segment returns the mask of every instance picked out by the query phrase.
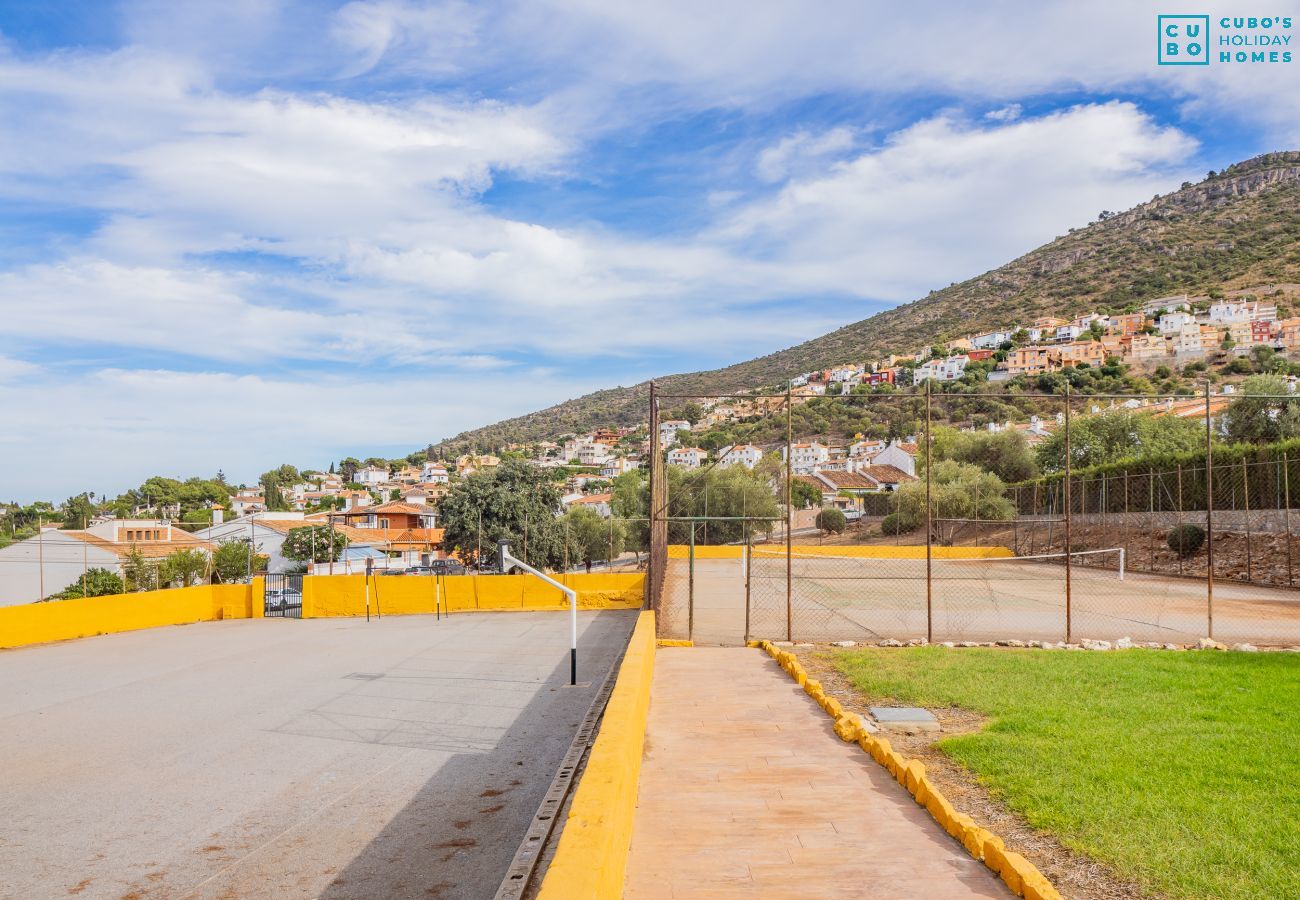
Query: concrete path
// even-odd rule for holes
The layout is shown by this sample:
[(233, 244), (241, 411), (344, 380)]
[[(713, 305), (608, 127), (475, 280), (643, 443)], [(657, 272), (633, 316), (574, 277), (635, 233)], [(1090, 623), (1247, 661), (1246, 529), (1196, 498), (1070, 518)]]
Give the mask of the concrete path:
[(761, 897), (766, 898), (959, 898), (1012, 896), (998, 879), (960, 847), (865, 752), (834, 737), (830, 720), (769, 657), (754, 648), (694, 648), (660, 650), (656, 659), (647, 741), (625, 889), (625, 898)]
[(245, 620), (156, 629), (0, 652), (0, 898), (327, 898), (491, 898), (604, 675), (625, 644), (637, 612), (609, 611), (580, 614), (579, 676), (587, 686), (568, 687), (569, 616), (554, 612), (507, 612), (375, 619)]

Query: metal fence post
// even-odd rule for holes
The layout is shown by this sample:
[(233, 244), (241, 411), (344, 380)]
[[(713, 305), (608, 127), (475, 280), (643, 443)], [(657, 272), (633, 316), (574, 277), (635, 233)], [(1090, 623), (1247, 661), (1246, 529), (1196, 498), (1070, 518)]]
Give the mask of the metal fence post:
[(1289, 486), (1289, 460), (1288, 453), (1284, 450), (1282, 460), (1284, 519), (1288, 583), (1289, 587), (1294, 584), (1293, 577), (1292, 554), (1291, 522), (1290, 517), (1291, 504)]
[(1205, 435), (1206, 457), (1206, 535), (1207, 557), (1207, 637), (1213, 639), (1213, 599), (1214, 577), (1214, 554), (1213, 517), (1214, 501), (1212, 453), (1211, 388), (1208, 379), (1205, 383)]
[(786, 641), (793, 641), (792, 616), (792, 564), (793, 482), (792, 459), (793, 444), (792, 407), (792, 389), (787, 383), (786, 404), (787, 421), (786, 436), (786, 609), (787, 628)]
[(749, 524), (747, 520), (744, 524), (745, 538), (744, 542), (745, 558), (745, 617), (744, 640), (747, 644), (751, 634), (751, 570), (752, 552), (751, 537), (749, 531)]
[(1070, 384), (1067, 380), (1065, 387), (1065, 412), (1064, 416), (1065, 452), (1064, 503), (1065, 511), (1065, 597), (1066, 643), (1071, 643), (1073, 634), (1072, 627), (1072, 494), (1071, 479), (1072, 456), (1071, 441), (1071, 397)]
[(932, 406), (931, 379), (926, 379), (925, 465), (926, 473), (926, 600), (927, 642), (933, 642), (932, 589), (932, 548), (933, 538), (932, 515), (932, 462), (931, 458), (932, 442)]
[(695, 533), (697, 524), (693, 519), (690, 524), (688, 595), (688, 632), (687, 639), (693, 642), (694, 597), (695, 593)]
[(1248, 464), (1244, 456), (1242, 461), (1243, 481), (1243, 507), (1245, 515), (1246, 548), (1247, 562), (1247, 582), (1252, 581), (1252, 548), (1251, 507), (1249, 493)]

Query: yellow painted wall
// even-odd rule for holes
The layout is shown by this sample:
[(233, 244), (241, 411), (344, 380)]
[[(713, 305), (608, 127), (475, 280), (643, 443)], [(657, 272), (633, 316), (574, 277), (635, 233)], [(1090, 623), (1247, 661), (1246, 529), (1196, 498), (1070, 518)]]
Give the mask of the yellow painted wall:
[(631, 840), (650, 699), (655, 649), (655, 624), (652, 610), (642, 612), (630, 641), (598, 733), (576, 791), (554, 857), (546, 871), (539, 895), (542, 900), (613, 900), (622, 896), (627, 858)]
[(246, 618), (261, 610), (261, 593), (254, 594), (256, 585), (201, 585), (193, 587), (0, 607), (0, 648), (9, 648), (96, 635), (227, 618)]
[[(428, 576), (377, 576), (370, 579), (369, 596), (371, 615), (433, 614), (436, 599), (440, 599), (443, 611), (453, 613), (477, 610), (560, 610), (568, 608), (567, 599), (562, 592), (529, 575), (457, 575), (438, 579)], [(366, 577), (358, 575), (308, 576), (303, 579), (303, 617), (362, 616), (366, 613)], [(583, 609), (636, 609), (642, 606), (645, 576), (637, 573), (580, 573), (556, 577), (578, 592), (579, 607)]]

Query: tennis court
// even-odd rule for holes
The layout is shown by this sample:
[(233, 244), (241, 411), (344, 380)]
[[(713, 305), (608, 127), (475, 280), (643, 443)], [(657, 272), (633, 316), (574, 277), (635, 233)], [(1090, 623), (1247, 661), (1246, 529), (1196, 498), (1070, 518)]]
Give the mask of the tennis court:
[(569, 617), (549, 611), (375, 618), (241, 620), (166, 627), (0, 652), (0, 771), (0, 897), (160, 898), (217, 897), (407, 897), (480, 898), (493, 896), (602, 680), (623, 648), (638, 613), (622, 610), (579, 613), (579, 686), (569, 687)]
[[(928, 625), (935, 641), (1064, 640), (1066, 627), (1065, 554), (1045, 554), (1027, 558), (1010, 556), (961, 559), (937, 558), (930, 560), (930, 601), (927, 606), (927, 561), (923, 558), (863, 558), (818, 553), (819, 547), (795, 547), (788, 578), (784, 548), (754, 548), (752, 558), (694, 559), (669, 558), (661, 620), (672, 637), (690, 635), (700, 643), (733, 644), (745, 636), (815, 641), (925, 638)], [(1113, 640), (1126, 636), (1137, 642), (1192, 643), (1209, 633), (1207, 591), (1205, 580), (1124, 571), (1122, 547), (1071, 554), (1070, 567), (1071, 638)], [(1214, 588), (1213, 635), (1219, 641), (1275, 645), (1300, 645), (1300, 591), (1217, 581)]]

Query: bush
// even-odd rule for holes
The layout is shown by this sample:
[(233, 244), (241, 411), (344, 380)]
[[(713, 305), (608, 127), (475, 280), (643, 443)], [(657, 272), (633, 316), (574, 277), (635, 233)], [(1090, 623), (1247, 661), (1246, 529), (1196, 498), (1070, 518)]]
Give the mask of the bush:
[(847, 520), (844, 514), (839, 508), (827, 507), (819, 511), (815, 520), (816, 527), (826, 534), (839, 534), (844, 532), (847, 524)]
[(1183, 524), (1174, 527), (1168, 532), (1167, 543), (1170, 549), (1185, 557), (1195, 554), (1203, 545), (1205, 538), (1205, 531), (1199, 526), (1192, 524)]
[(880, 525), (882, 534), (889, 536), (894, 536), (909, 532), (914, 530), (915, 526), (905, 521), (897, 512), (884, 515)]

